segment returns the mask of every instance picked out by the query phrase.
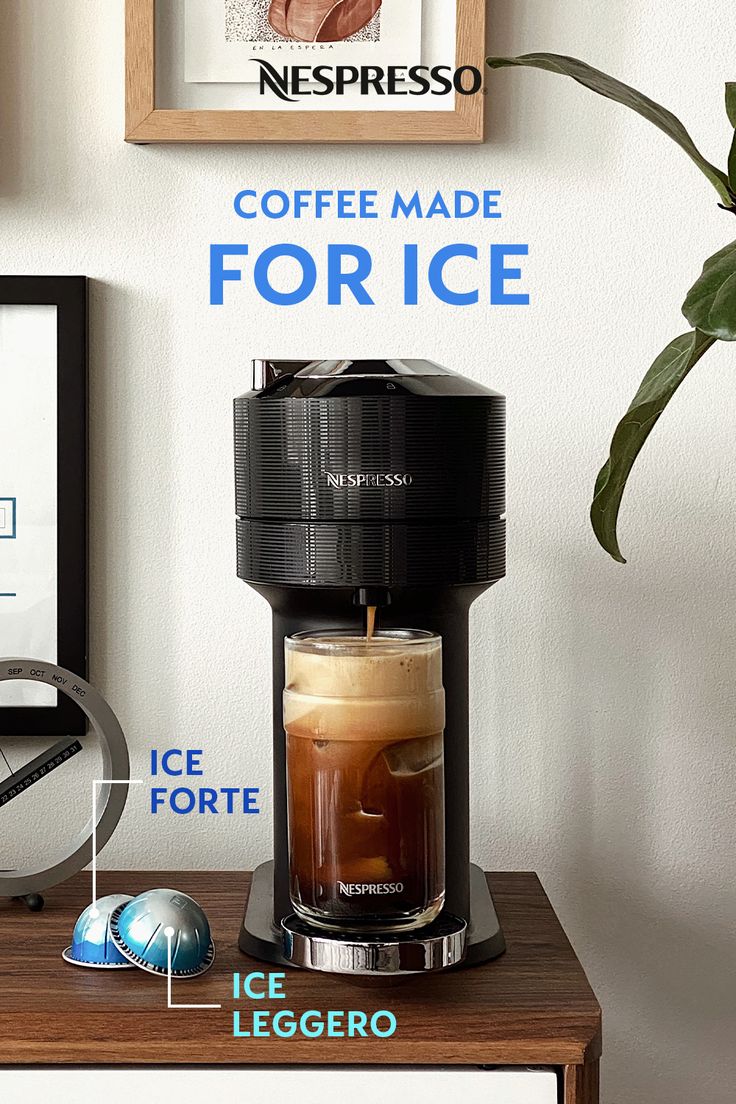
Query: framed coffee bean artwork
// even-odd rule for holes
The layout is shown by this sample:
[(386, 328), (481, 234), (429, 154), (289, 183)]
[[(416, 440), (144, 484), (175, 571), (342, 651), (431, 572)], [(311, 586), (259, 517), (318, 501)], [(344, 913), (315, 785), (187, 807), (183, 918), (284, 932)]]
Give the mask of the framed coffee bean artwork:
[(185, 0), (126, 0), (126, 140), (135, 143), (174, 142), (246, 142), (459, 143), (482, 142), (484, 135), (485, 0)]

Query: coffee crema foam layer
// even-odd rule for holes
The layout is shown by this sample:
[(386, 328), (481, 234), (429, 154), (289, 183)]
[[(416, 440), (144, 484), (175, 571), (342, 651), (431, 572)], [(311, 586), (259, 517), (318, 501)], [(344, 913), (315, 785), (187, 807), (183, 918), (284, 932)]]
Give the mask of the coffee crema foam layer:
[(403, 639), (378, 635), (372, 638), (314, 635), (294, 643), (286, 642), (286, 687), (284, 693), (284, 727), (290, 734), (312, 740), (399, 741), (442, 731), (445, 723), (445, 697), (442, 681), (441, 639), (437, 637)]

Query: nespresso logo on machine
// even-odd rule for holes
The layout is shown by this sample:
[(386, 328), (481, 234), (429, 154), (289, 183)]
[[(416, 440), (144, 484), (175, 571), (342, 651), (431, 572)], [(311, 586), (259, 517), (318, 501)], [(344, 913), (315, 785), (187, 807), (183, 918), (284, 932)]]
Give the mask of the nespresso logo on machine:
[(402, 893), (404, 889), (404, 884), (400, 882), (394, 883), (345, 883), (339, 880), (338, 884), (340, 893), (347, 896), (372, 894), (385, 895), (398, 893)]
[(407, 487), (412, 485), (413, 479), (411, 474), (391, 473), (383, 473), (337, 474), (326, 472), (326, 477), (329, 486), (336, 488), (378, 488)]

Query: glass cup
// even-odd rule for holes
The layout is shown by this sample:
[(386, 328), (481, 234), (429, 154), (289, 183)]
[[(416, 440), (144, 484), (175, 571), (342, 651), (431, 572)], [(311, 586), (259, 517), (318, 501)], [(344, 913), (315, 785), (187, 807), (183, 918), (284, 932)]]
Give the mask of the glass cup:
[(443, 732), (445, 720), (441, 638), (425, 631), (399, 630), (378, 632), (370, 639), (336, 631), (302, 633), (286, 639), (286, 687), (284, 693), (284, 725), (286, 729), (291, 900), (296, 913), (312, 924), (333, 930), (387, 932), (417, 928), (432, 921), (442, 909), (445, 893)]

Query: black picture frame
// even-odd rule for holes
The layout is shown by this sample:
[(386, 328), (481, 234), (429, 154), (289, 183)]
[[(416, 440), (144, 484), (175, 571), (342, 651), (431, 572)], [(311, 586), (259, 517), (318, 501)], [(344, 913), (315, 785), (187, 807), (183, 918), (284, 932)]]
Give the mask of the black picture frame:
[[(88, 278), (83, 276), (0, 276), (0, 305), (54, 305), (57, 309), (57, 478), (58, 521), (57, 664), (86, 679), (88, 671)], [(86, 730), (86, 719), (77, 705), (65, 695), (58, 694), (56, 706), (0, 707), (0, 736), (50, 736), (83, 735)], [(52, 657), (31, 656), (26, 658), (52, 661)], [(0, 655), (4, 652), (0, 624)]]

